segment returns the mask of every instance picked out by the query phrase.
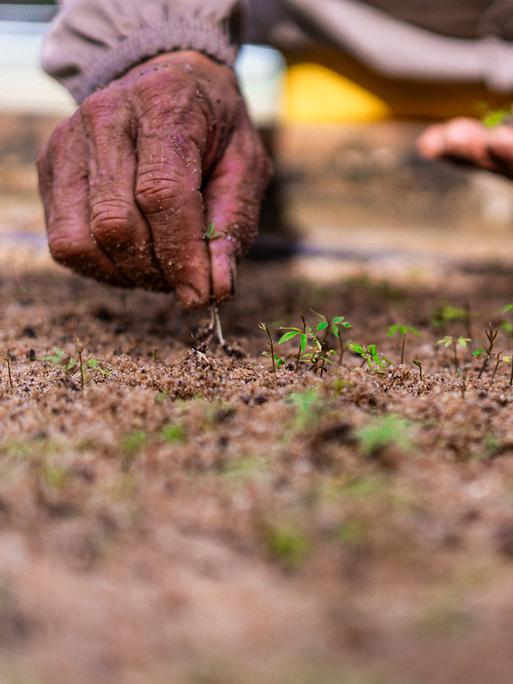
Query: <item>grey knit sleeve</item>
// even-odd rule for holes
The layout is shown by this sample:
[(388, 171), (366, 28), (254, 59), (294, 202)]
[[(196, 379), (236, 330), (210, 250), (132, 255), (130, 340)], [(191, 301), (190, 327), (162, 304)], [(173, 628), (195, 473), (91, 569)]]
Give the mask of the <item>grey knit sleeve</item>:
[(246, 0), (65, 0), (47, 35), (43, 46), (42, 65), (47, 72), (65, 85), (78, 102), (82, 102), (88, 95), (122, 74), (131, 67), (157, 54), (177, 50), (196, 50), (230, 66), (234, 64), (239, 46), (246, 30), (247, 16)]

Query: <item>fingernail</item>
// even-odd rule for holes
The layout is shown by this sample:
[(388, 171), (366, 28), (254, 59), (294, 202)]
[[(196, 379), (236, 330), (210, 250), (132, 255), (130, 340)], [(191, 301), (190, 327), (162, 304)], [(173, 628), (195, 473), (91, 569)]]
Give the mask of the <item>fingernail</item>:
[(193, 287), (189, 285), (181, 285), (176, 287), (176, 296), (178, 300), (181, 307), (185, 309), (192, 309), (200, 307), (205, 302), (203, 302), (199, 292)]

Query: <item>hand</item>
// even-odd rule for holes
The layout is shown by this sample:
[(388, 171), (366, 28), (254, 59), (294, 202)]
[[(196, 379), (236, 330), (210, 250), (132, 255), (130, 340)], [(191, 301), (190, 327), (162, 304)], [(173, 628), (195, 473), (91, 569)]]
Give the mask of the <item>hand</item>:
[[(40, 189), (45, 209), (50, 251), (56, 261), (82, 274), (121, 287), (137, 287), (166, 292), (174, 290), (181, 306), (188, 309), (207, 305), (212, 299), (221, 301), (233, 295), (237, 259), (246, 251), (256, 237), (261, 200), (271, 174), (271, 165), (259, 137), (250, 122), (232, 70), (197, 52), (178, 52), (159, 56), (141, 65), (88, 98), (71, 118), (58, 126), (38, 160)], [(206, 240), (207, 226), (212, 239)]]
[(418, 150), (425, 158), (436, 159), (443, 158), (463, 162), (478, 168), (489, 170), (513, 179), (513, 127), (506, 125), (501, 125), (494, 128), (488, 128), (478, 121), (472, 119), (458, 118), (443, 124), (431, 126), (423, 133), (418, 142)]

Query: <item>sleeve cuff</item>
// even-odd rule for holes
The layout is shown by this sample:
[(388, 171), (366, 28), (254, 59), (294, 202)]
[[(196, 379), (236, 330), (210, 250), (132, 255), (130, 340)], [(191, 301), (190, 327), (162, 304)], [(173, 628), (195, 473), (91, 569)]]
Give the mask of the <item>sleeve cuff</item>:
[(239, 47), (220, 23), (175, 17), (172, 22), (165, 22), (158, 26), (144, 27), (125, 38), (114, 47), (107, 48), (86, 64), (81, 63), (77, 75), (66, 78), (66, 85), (77, 102), (81, 103), (97, 89), (105, 86), (134, 66), (161, 53), (183, 50), (195, 50), (231, 67), (234, 65)]

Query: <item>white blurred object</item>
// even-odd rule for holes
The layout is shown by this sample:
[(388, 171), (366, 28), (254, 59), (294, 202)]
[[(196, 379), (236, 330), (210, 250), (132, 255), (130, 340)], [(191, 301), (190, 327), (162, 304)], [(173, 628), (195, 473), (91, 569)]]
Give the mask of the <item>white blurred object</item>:
[[(63, 87), (42, 72), (39, 66), (39, 58), (43, 39), (48, 25), (40, 22), (0, 21), (0, 111), (14, 111), (25, 113), (65, 115), (73, 111), (74, 105), (72, 98)], [(248, 46), (242, 49), (237, 68), (242, 90), (247, 99), (252, 117), (259, 125), (267, 125), (276, 119), (280, 108), (282, 77), (284, 66), (283, 59), (279, 53), (269, 48)]]
[(253, 120), (260, 125), (268, 125), (274, 122), (279, 116), (282, 99), (283, 78), (285, 63), (281, 54), (271, 48), (260, 46), (244, 46), (241, 51), (237, 65), (237, 71), (241, 83), (241, 87), (247, 102)]

